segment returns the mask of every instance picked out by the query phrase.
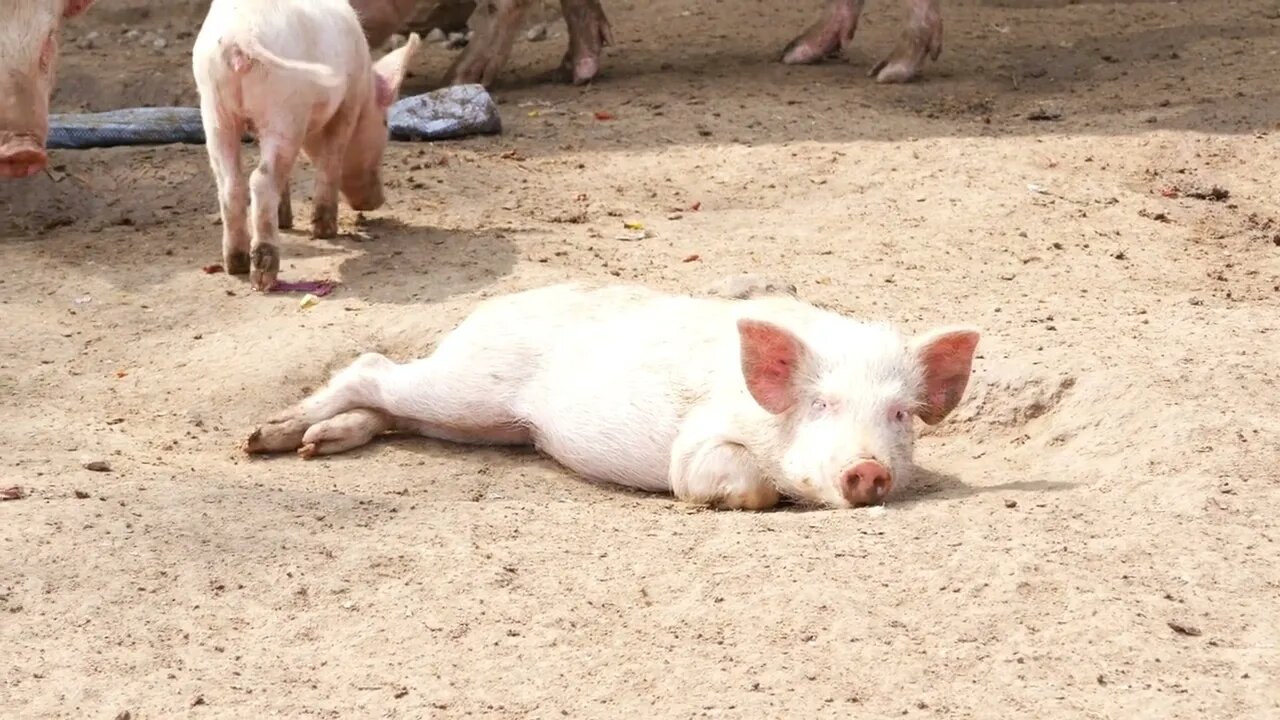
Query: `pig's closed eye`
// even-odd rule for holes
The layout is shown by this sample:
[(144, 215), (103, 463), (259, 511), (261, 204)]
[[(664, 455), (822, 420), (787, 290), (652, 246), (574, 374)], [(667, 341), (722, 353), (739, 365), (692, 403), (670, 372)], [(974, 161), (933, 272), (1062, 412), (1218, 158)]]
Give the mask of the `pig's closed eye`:
[(828, 404), (825, 400), (818, 398), (812, 401), (811, 409), (816, 413), (824, 412), (828, 408)]
[(908, 422), (910, 415), (905, 408), (898, 407), (891, 410), (891, 416), (896, 422), (903, 423)]

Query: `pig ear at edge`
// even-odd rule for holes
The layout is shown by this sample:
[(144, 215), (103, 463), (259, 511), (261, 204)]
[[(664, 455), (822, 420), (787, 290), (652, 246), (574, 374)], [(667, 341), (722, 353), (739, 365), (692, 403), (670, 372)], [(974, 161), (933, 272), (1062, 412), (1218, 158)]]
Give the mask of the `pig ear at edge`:
[(741, 368), (747, 388), (754, 399), (762, 408), (775, 415), (789, 411), (798, 401), (797, 382), (803, 364), (807, 361), (808, 351), (803, 342), (792, 333), (772, 323), (744, 318), (737, 321), (740, 342)]
[(62, 14), (64, 18), (72, 18), (83, 13), (93, 4), (94, 0), (65, 0)]
[(376, 97), (379, 107), (386, 108), (393, 104), (399, 94), (401, 85), (411, 61), (420, 43), (420, 36), (412, 32), (403, 46), (379, 59), (373, 66)]
[(909, 347), (923, 371), (924, 385), (917, 414), (925, 424), (936, 425), (954, 410), (962, 398), (971, 374), (972, 363), (980, 335), (977, 329), (969, 327), (947, 327), (931, 331), (912, 339)]

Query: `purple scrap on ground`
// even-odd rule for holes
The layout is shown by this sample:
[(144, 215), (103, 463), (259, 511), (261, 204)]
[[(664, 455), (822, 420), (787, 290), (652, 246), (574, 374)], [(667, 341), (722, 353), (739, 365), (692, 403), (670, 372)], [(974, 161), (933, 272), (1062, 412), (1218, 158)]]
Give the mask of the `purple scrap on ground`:
[(331, 280), (317, 280), (315, 281), (298, 281), (294, 282), (282, 281), (277, 281), (269, 288), (268, 292), (305, 292), (313, 294), (318, 297), (325, 297), (339, 284)]

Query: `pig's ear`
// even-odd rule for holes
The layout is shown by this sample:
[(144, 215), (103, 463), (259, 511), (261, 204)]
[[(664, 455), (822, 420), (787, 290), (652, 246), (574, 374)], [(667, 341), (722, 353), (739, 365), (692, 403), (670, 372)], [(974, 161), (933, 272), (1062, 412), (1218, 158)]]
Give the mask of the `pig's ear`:
[(937, 424), (953, 411), (960, 401), (966, 388), (970, 375), (973, 358), (980, 335), (976, 329), (967, 327), (950, 327), (934, 330), (912, 339), (909, 345), (910, 350), (923, 371), (924, 385), (917, 414), (925, 423), (932, 425)]
[(412, 33), (403, 46), (379, 59), (373, 66), (376, 97), (378, 106), (384, 109), (393, 104), (399, 95), (401, 84), (420, 42), (418, 33)]
[(84, 12), (93, 4), (94, 0), (65, 0), (62, 14), (64, 18), (72, 18)]
[(742, 372), (749, 392), (761, 407), (773, 414), (782, 414), (796, 405), (799, 394), (799, 381), (809, 361), (809, 350), (801, 340), (792, 333), (772, 323), (748, 319), (740, 319), (737, 324), (740, 340)]

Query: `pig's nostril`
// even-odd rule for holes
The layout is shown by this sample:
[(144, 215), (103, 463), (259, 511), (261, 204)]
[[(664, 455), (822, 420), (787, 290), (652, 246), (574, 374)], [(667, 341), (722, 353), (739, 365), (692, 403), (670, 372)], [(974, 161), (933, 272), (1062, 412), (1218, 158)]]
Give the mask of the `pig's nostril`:
[(849, 503), (857, 505), (879, 502), (888, 494), (892, 487), (891, 475), (885, 466), (875, 460), (866, 460), (859, 463), (845, 473), (842, 479), (842, 491)]

